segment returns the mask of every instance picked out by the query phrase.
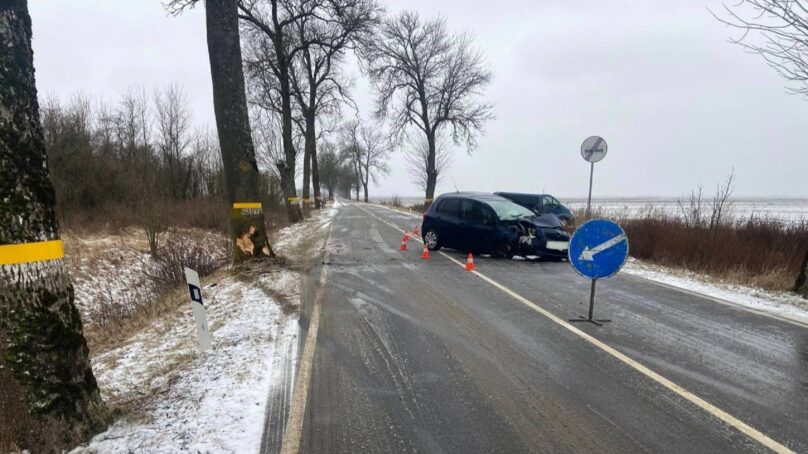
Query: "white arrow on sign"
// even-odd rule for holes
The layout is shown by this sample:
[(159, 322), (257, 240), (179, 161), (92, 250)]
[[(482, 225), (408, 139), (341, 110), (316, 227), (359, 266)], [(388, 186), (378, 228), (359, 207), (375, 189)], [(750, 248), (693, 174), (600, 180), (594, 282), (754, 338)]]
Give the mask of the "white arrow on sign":
[(586, 247), (581, 253), (578, 260), (590, 261), (594, 261), (594, 255), (604, 251), (614, 246), (627, 239), (626, 235), (623, 233), (606, 241), (603, 243), (592, 248)]

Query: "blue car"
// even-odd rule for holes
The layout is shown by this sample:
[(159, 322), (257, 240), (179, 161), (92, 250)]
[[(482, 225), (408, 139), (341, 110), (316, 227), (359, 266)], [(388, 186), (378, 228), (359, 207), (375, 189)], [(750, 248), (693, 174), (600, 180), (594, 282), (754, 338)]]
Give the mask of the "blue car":
[(510, 258), (516, 255), (525, 257), (532, 256), (555, 259), (566, 259), (570, 235), (565, 231), (559, 218), (553, 214), (539, 215), (505, 198), (494, 194), (482, 193), (459, 192), (440, 195), (423, 215), (422, 232), (424, 242), (430, 250), (437, 250), (443, 247), (459, 250), (464, 253), (491, 254), (497, 257)]

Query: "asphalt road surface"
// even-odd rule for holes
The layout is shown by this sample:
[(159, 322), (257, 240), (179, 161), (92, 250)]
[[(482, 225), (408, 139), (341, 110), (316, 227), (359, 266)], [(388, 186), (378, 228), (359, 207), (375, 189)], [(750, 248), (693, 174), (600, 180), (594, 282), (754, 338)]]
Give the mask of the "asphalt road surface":
[[(308, 453), (377, 453), (400, 452), (456, 453), (579, 452), (616, 453), (647, 452), (808, 452), (808, 327), (626, 275), (599, 282), (596, 315), (614, 320), (602, 327), (586, 324), (569, 324), (565, 320), (587, 313), (589, 282), (577, 275), (566, 262), (533, 262), (475, 257), (478, 274), (463, 270), (464, 255), (456, 251), (433, 252), (431, 260), (420, 260), (421, 243), (411, 240), (407, 251), (398, 251), (403, 229), (412, 230), (421, 218), (370, 205), (350, 204), (341, 207), (333, 224), (325, 264), (312, 271), (311, 285), (322, 285), (304, 304), (297, 384), (283, 438), (266, 446)], [(277, 423), (269, 421), (267, 433), (279, 433)]]

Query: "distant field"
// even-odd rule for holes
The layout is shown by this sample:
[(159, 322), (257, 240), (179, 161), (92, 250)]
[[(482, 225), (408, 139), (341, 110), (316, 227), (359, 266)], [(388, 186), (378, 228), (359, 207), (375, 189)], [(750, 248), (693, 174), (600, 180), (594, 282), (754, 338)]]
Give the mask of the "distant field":
[[(731, 216), (737, 219), (747, 219), (751, 217), (776, 220), (789, 224), (793, 223), (808, 222), (808, 198), (738, 198), (732, 200)], [(675, 216), (679, 215), (680, 211), (676, 198), (658, 197), (644, 197), (628, 198), (593, 198), (593, 210), (601, 216), (638, 218), (646, 216), (650, 212)], [(586, 205), (586, 198), (561, 198), (562, 202), (572, 210), (585, 209)], [(419, 197), (399, 197), (404, 205), (416, 205), (424, 200)], [(392, 197), (381, 197), (373, 200), (377, 202), (389, 201)], [(705, 204), (710, 202), (706, 199)]]
[[(730, 215), (734, 218), (740, 220), (752, 218), (778, 220), (785, 223), (793, 223), (808, 222), (808, 198), (738, 198), (732, 200)], [(675, 216), (681, 215), (681, 211), (676, 198), (604, 198), (602, 199), (593, 199), (593, 210), (597, 210), (601, 215), (608, 216), (636, 218), (645, 216), (651, 212)], [(579, 198), (560, 199), (573, 210), (586, 208), (586, 199)], [(709, 200), (705, 200), (705, 205), (709, 204)], [(687, 206), (687, 199), (682, 202)]]

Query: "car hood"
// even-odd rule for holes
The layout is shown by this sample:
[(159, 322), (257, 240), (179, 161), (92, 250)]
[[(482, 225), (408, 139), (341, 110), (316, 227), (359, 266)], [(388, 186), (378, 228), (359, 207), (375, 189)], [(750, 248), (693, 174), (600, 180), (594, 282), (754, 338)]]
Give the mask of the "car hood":
[(564, 225), (560, 218), (554, 214), (549, 213), (547, 214), (540, 215), (528, 219), (530, 222), (538, 227), (550, 228), (563, 229)]

